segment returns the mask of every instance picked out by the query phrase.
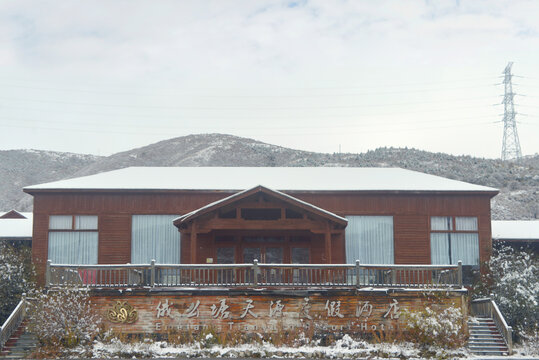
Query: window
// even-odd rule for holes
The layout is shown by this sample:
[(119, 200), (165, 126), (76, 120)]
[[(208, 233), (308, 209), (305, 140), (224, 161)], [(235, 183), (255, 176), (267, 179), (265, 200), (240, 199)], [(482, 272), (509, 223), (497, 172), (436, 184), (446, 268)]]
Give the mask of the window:
[(57, 264), (97, 264), (98, 258), (98, 217), (94, 215), (51, 215), (49, 219), (48, 259)]
[(131, 257), (131, 262), (135, 264), (149, 264), (153, 258), (157, 263), (166, 264), (180, 264), (180, 234), (177, 228), (173, 225), (173, 221), (179, 215), (132, 215), (132, 222)]
[(394, 251), (393, 216), (347, 216), (348, 224), (345, 231), (346, 243), (346, 262), (351, 264), (358, 260), (362, 263), (367, 264), (394, 264)]
[(299, 212), (292, 209), (286, 208), (285, 211), (285, 217), (288, 219), (301, 219), (303, 218), (303, 214)]
[(275, 208), (276, 209), (270, 208), (245, 208), (241, 210), (241, 217), (246, 220), (277, 220), (281, 218), (281, 209)]
[(235, 263), (235, 248), (233, 247), (220, 247), (218, 248), (217, 249), (217, 264), (231, 264)]
[(446, 216), (442, 217), (438, 216), (436, 217), (431, 217), (431, 260), (432, 264), (457, 264), (460, 259), (464, 265), (479, 265), (479, 249), (478, 226), (477, 217), (458, 217)]

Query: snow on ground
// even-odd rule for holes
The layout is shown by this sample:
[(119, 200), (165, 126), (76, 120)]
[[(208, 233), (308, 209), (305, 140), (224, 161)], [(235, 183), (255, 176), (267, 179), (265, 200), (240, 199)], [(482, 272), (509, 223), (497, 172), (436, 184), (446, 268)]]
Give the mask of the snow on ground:
[[(78, 347), (70, 355), (77, 354), (99, 358), (119, 357), (124, 358), (162, 358), (166, 357), (205, 358), (215, 357), (224, 358), (243, 358), (247, 357), (260, 358), (313, 358), (336, 359), (379, 358), (407, 358), (422, 359), (422, 353), (416, 345), (409, 343), (401, 343), (397, 344), (383, 343), (372, 344), (361, 340), (355, 340), (346, 334), (342, 339), (336, 341), (335, 345), (329, 346), (321, 346), (316, 344), (295, 346), (276, 346), (266, 342), (245, 344), (235, 346), (215, 345), (210, 344), (212, 339), (208, 341), (197, 342), (187, 345), (178, 345), (170, 344), (164, 341), (152, 341), (124, 342), (114, 339), (107, 343), (95, 341), (90, 348)], [(453, 358), (470, 357), (469, 353), (464, 349), (449, 351), (437, 349), (428, 350), (429, 358)]]

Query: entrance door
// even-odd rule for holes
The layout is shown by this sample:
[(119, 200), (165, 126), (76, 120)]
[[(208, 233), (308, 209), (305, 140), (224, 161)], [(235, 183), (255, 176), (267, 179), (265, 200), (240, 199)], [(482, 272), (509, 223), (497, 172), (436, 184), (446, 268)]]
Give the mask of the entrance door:
[(243, 238), (243, 249), (242, 254), (244, 263), (252, 263), (255, 259), (259, 261), (259, 263), (283, 263), (284, 259), (284, 238), (280, 237), (260, 236), (249, 236)]
[[(291, 264), (310, 264), (310, 251), (308, 247), (291, 247)], [(306, 284), (310, 283), (309, 278), (310, 273), (308, 269), (294, 269), (292, 275), (294, 284)]]
[(259, 246), (255, 247), (243, 247), (243, 263), (252, 263), (255, 259), (262, 263), (282, 264), (283, 260), (284, 248), (281, 246)]
[[(282, 264), (284, 260), (284, 246), (281, 244), (273, 242), (273, 244), (262, 244), (263, 241), (256, 242), (256, 244), (251, 241), (247, 241), (243, 248), (243, 263), (252, 263), (255, 259), (259, 261), (259, 263), (278, 264)], [(282, 282), (282, 270), (278, 268), (260, 268), (258, 274), (258, 284), (277, 284)], [(254, 279), (254, 275), (251, 270), (246, 275), (247, 280), (250, 282)]]

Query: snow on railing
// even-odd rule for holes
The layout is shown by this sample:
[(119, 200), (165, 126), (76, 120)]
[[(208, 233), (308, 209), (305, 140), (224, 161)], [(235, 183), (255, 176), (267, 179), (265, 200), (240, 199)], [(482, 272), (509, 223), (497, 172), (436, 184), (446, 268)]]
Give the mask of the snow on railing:
[(0, 351), (5, 344), (13, 334), (18, 328), (24, 319), (26, 315), (26, 311), (27, 305), (26, 301), (25, 294), (23, 294), (22, 298), (14, 310), (0, 328)]
[(508, 348), (509, 355), (513, 354), (512, 353), (512, 327), (508, 325), (497, 305), (493, 299), (487, 298), (483, 298), (479, 299), (472, 300), (472, 314), (475, 316), (484, 316), (492, 318), (496, 326), (503, 338)]
[(298, 288), (321, 287), (335, 288), (356, 287), (440, 288), (462, 287), (462, 265), (425, 265), (393, 265), (361, 264), (357, 260), (355, 264), (268, 264), (260, 263), (256, 260), (251, 264), (156, 264), (154, 260), (149, 264), (101, 265), (75, 265), (53, 264), (48, 260), (46, 272), (46, 286), (54, 286), (79, 285), (98, 288), (151, 287), (292, 287)]

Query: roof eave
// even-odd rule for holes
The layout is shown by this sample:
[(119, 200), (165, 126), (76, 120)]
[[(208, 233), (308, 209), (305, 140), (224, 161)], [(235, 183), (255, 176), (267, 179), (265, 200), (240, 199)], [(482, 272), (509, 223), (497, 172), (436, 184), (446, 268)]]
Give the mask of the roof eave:
[[(236, 193), (244, 190), (242, 189), (132, 189), (104, 188), (100, 189), (94, 188), (90, 189), (86, 188), (23, 188), (23, 192), (33, 195), (41, 193), (179, 193), (186, 192), (209, 193)], [(324, 193), (329, 194), (333, 193), (380, 194), (400, 194), (407, 195), (411, 194), (418, 195), (477, 195), (494, 197), (501, 192), (497, 189), (489, 190), (379, 190), (305, 190), (296, 189), (292, 190), (278, 190), (284, 193)]]

